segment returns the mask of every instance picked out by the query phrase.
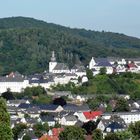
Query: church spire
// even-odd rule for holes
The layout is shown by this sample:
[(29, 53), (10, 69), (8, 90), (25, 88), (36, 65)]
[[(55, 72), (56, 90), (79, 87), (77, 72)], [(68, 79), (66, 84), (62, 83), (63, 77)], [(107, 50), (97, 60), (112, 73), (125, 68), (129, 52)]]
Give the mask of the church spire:
[(55, 53), (53, 50), (52, 53), (51, 62), (56, 62)]

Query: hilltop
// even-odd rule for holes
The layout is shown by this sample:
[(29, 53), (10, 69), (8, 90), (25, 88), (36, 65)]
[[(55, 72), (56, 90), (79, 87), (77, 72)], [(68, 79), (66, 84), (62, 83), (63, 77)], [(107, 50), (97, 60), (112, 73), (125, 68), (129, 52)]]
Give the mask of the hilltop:
[(140, 39), (132, 37), (127, 36), (123, 34), (114, 33), (110, 32), (101, 32), (82, 29), (73, 29), (66, 27), (38, 20), (32, 18), (20, 17), (13, 17), (9, 18), (4, 18), (0, 19), (0, 74), (2, 75), (7, 73), (11, 71), (18, 71), (25, 74), (33, 73), (37, 72), (41, 72), (48, 68), (48, 63), (50, 59), (51, 51), (54, 49), (57, 55), (57, 60), (61, 62), (67, 62), (71, 66), (76, 62), (78, 57), (79, 57), (82, 62), (86, 65), (92, 56), (97, 57), (105, 57), (109, 56), (116, 57), (140, 57)]

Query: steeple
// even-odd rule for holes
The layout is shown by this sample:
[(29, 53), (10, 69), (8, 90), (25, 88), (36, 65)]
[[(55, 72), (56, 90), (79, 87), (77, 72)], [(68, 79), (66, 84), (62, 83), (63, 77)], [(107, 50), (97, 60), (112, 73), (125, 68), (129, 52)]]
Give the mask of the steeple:
[(51, 62), (56, 62), (55, 53), (53, 50), (52, 53)]

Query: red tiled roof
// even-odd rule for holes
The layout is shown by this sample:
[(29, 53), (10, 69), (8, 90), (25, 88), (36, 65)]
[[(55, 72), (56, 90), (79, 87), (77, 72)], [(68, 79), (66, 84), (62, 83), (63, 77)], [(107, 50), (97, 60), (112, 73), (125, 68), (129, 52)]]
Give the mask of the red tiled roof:
[(103, 113), (100, 111), (90, 111), (88, 112), (83, 112), (83, 113), (86, 118), (86, 119), (91, 120), (97, 117), (98, 116), (99, 116)]
[(135, 67), (136, 68), (137, 67), (134, 63), (130, 63), (129, 65), (128, 63), (128, 68), (132, 68)]
[(63, 128), (53, 128), (52, 131), (52, 135), (55, 136), (59, 136), (59, 134), (65, 129)]
[(40, 139), (39, 137), (39, 140), (58, 140), (60, 139), (56, 136), (43, 135)]

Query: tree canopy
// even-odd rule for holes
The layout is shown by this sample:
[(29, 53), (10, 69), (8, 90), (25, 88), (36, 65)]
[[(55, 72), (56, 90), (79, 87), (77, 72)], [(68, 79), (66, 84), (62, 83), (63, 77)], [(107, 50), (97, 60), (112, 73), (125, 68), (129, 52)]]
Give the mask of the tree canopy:
[(59, 139), (62, 140), (84, 140), (85, 139), (84, 136), (85, 133), (84, 130), (83, 131), (80, 127), (74, 126), (68, 126), (64, 129), (65, 130), (61, 132), (59, 136)]
[(12, 140), (13, 135), (10, 125), (10, 117), (8, 112), (7, 111), (6, 103), (4, 99), (0, 98), (0, 139), (3, 140)]
[(52, 50), (56, 51), (57, 55), (57, 60), (60, 62), (67, 62), (70, 67), (74, 64), (77, 57), (78, 56), (80, 60), (86, 65), (92, 57), (105, 57), (109, 56), (124, 57), (140, 57), (140, 39), (135, 38), (131, 37), (121, 34), (106, 32), (89, 31), (82, 29), (72, 29), (65, 27), (53, 24), (49, 24), (45, 22), (33, 19), (34, 18), (15, 17), (11, 17), (13, 18), (8, 18), (0, 19), (0, 74), (3, 75), (16, 70), (22, 73), (29, 74), (29, 73), (42, 72), (46, 69), (48, 69), (48, 63), (50, 59), (51, 53)]

